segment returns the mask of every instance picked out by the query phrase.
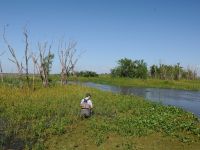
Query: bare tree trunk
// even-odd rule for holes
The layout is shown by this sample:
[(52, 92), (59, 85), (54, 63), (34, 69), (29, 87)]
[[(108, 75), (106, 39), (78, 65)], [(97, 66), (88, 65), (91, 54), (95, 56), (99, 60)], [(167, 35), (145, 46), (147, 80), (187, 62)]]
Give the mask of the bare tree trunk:
[(34, 91), (35, 89), (35, 70), (37, 66), (37, 59), (35, 55), (33, 54), (30, 56), (32, 57), (33, 67), (34, 67), (33, 70), (33, 77), (32, 78), (33, 82), (32, 85)]
[(4, 82), (3, 77), (3, 71), (1, 63), (1, 60), (0, 63), (0, 68), (1, 80), (2, 84)]
[(67, 84), (67, 74), (63, 71), (65, 70), (62, 70), (61, 75), (61, 85), (63, 85)]
[(49, 83), (47, 78), (46, 77), (43, 81), (43, 85), (44, 87), (48, 87)]
[(33, 81), (32, 86), (34, 91), (35, 89), (35, 62), (34, 64), (33, 64), (34, 66), (33, 70), (34, 68), (33, 73)]
[(54, 57), (53, 53), (52, 55), (51, 52), (51, 45), (50, 45), (48, 50), (48, 54), (46, 56), (45, 54), (47, 47), (47, 43), (41, 44), (42, 43), (38, 43), (39, 51), (39, 62), (38, 66), (40, 75), (42, 82), (43, 86), (46, 87), (49, 85), (49, 80), (48, 80), (50, 68), (51, 68), (52, 61)]
[[(61, 85), (63, 85), (67, 84), (67, 82), (68, 74), (73, 73), (74, 73), (74, 69), (76, 64), (78, 60), (78, 58), (74, 59), (74, 57), (76, 53), (76, 48), (75, 48), (77, 44), (76, 42), (69, 42), (68, 46), (66, 46), (66, 42), (63, 46), (63, 42), (60, 42), (59, 48), (58, 49), (58, 53), (61, 66)], [(79, 56), (80, 58), (80, 55)]]
[(39, 58), (40, 62), (39, 68), (40, 72), (40, 76), (42, 81), (43, 86), (46, 87), (45, 80), (44, 82), (45, 79), (45, 77), (44, 70), (45, 72), (44, 68), (45, 70), (44, 65), (44, 61), (43, 63), (44, 59), (45, 56), (44, 56), (46, 48), (47, 43), (43, 43), (45, 44), (43, 45), (40, 43), (38, 43), (40, 55), (39, 53), (40, 60)]
[(25, 63), (26, 65), (25, 69), (26, 73), (26, 78), (28, 86), (30, 86), (29, 74), (28, 67), (29, 58), (30, 58), (28, 55), (28, 45), (29, 47), (28, 40), (28, 33), (25, 27), (24, 29), (24, 33), (23, 33), (25, 37)]

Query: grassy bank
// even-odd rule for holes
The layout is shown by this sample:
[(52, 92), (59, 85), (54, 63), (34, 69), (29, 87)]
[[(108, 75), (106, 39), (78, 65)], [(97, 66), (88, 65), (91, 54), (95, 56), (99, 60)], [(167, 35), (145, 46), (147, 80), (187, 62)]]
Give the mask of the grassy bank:
[[(0, 88), (0, 131), (1, 139), (0, 148), (9, 149), (84, 149), (155, 149), (189, 149), (194, 150), (200, 148), (200, 123), (197, 118), (181, 109), (163, 106), (145, 101), (141, 98), (133, 96), (127, 96), (109, 93), (90, 88), (83, 87), (75, 85), (70, 85), (62, 87), (58, 86), (49, 88), (40, 88), (33, 92), (27, 89), (9, 88), (5, 86)], [(90, 92), (92, 94), (93, 102), (95, 106), (94, 110), (95, 114), (91, 118), (83, 120), (79, 119), (79, 107), (80, 99), (84, 96), (86, 92)]]
[[(111, 77), (108, 75), (101, 75), (98, 77), (74, 77), (70, 76), (68, 79), (68, 80), (75, 81), (88, 82), (92, 82), (96, 83), (112, 85), (121, 86), (126, 86), (154, 88), (167, 88), (174, 89), (193, 90), (200, 90), (200, 80), (178, 80), (180, 81), (173, 80), (169, 80), (149, 79), (138, 79), (124, 78), (120, 78), (114, 77), (116, 78)], [(22, 77), (20, 80), (19, 77), (12, 76), (10, 75), (11, 76), (6, 76), (4, 77), (4, 81), (2, 84), (0, 81), (0, 85), (7, 85), (16, 86), (20, 87), (23, 83), (23, 86), (27, 86), (26, 79), (25, 77)], [(50, 86), (54, 86), (60, 82), (60, 75), (58, 74), (54, 74), (56, 75), (50, 75), (49, 80)], [(42, 85), (40, 77), (37, 75), (35, 78), (35, 85), (33, 85), (37, 88), (41, 87)], [(32, 76), (30, 76), (30, 85), (33, 86)]]
[(140, 79), (122, 78), (113, 78), (109, 76), (100, 76), (98, 77), (89, 77), (91, 78), (83, 77), (77, 77), (75, 78), (71, 77), (70, 80), (76, 80), (84, 82), (93, 82), (103, 84), (115, 85), (120, 86), (126, 86), (143, 87), (160, 88), (170, 88), (175, 89), (192, 90), (200, 90), (200, 80), (182, 80), (178, 81), (172, 80), (168, 80), (150, 79)]

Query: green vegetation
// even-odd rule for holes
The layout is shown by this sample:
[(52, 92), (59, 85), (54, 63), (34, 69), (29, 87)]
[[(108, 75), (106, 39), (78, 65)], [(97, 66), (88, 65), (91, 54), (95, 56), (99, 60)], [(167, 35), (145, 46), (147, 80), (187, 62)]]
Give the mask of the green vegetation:
[(142, 60), (136, 60), (134, 61), (130, 59), (125, 58), (123, 59), (118, 60), (118, 66), (115, 68), (111, 70), (111, 75), (114, 77), (124, 77), (135, 78), (139, 78), (146, 79), (147, 77), (148, 70), (147, 69), (147, 64)]
[[(34, 91), (27, 89), (21, 89), (13, 87), (1, 86), (0, 89), (0, 133), (1, 137), (0, 142), (0, 147), (6, 149), (81, 149), (150, 149), (165, 149), (166, 144), (169, 148), (184, 149), (196, 149), (200, 147), (200, 123), (196, 117), (191, 113), (186, 112), (179, 108), (162, 106), (161, 105), (145, 101), (141, 98), (134, 96), (127, 96), (100, 91), (92, 88), (88, 88), (75, 85), (69, 85), (65, 86), (55, 86), (47, 88), (38, 88)], [(82, 120), (79, 117), (79, 107), (80, 99), (88, 92), (90, 92), (95, 106), (94, 110), (95, 114), (91, 118)]]
[[(186, 90), (200, 90), (200, 80), (170, 80), (150, 79), (136, 79), (128, 78), (112, 77), (109, 75), (100, 75), (97, 77), (90, 77), (74, 76), (70, 76), (69, 79), (71, 81), (91, 82), (102, 84), (114, 85), (119, 86), (125, 86), (142, 87), (161, 88), (183, 89)], [(0, 85), (5, 85), (21, 87), (22, 82), (24, 83), (23, 86), (26, 87), (26, 80), (25, 76), (23, 77), (19, 80), (19, 77), (17, 76), (12, 75), (8, 75), (4, 77), (4, 82), (2, 83), (0, 83)], [(54, 74), (56, 75), (50, 75), (49, 78), (49, 86), (51, 87), (55, 85), (60, 83), (60, 75), (58, 74)], [(35, 88), (39, 88), (42, 85), (41, 80), (39, 75), (38, 75), (34, 77), (34, 85)], [(31, 86), (33, 84), (32, 80), (29, 81)], [(33, 79), (32, 78), (32, 76), (30, 74), (30, 79)]]
[(114, 85), (121, 86), (125, 86), (142, 87), (161, 88), (170, 88), (175, 89), (194, 90), (200, 90), (200, 80), (169, 80), (151, 79), (138, 79), (126, 78), (112, 77), (109, 75), (101, 75), (98, 77), (87, 78), (85, 77), (79, 77), (77, 78), (71, 77), (70, 80), (77, 80), (83, 82), (93, 82), (103, 84)]
[(161, 79), (166, 80), (166, 79), (169, 80), (178, 80), (182, 79), (193, 80), (197, 79), (197, 70), (193, 70), (189, 68), (187, 69), (182, 69), (184, 68), (180, 66), (180, 63), (175, 64), (177, 65), (171, 65), (161, 64), (158, 66), (156, 65), (152, 65), (150, 68), (150, 76), (153, 78)]
[(111, 76), (116, 77), (121, 77), (136, 78), (143, 79), (150, 78), (166, 80), (178, 80), (182, 79), (193, 80), (197, 79), (197, 69), (191, 69), (189, 68), (185, 69), (178, 63), (175, 65), (168, 65), (164, 64), (154, 65), (150, 66), (149, 72), (147, 68), (147, 63), (142, 60), (132, 60), (127, 58), (123, 58), (123, 59), (118, 60), (118, 66), (113, 69), (111, 69)]
[(90, 71), (81, 71), (76, 73), (77, 76), (86, 77), (98, 77), (98, 74), (96, 72)]

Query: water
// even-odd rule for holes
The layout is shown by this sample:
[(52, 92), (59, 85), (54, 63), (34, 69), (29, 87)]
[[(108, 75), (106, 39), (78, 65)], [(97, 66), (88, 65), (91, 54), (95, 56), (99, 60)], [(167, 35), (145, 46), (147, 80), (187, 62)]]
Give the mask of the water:
[(148, 100), (155, 102), (158, 102), (164, 105), (170, 105), (182, 108), (193, 113), (198, 117), (200, 118), (200, 91), (177, 90), (173, 89), (169, 89), (149, 88), (145, 88), (129, 87), (115, 86), (100, 84), (90, 82), (86, 82), (80, 83), (80, 82), (78, 83), (87, 86), (92, 87), (105, 91), (111, 91), (111, 92), (124, 94), (141, 96)]

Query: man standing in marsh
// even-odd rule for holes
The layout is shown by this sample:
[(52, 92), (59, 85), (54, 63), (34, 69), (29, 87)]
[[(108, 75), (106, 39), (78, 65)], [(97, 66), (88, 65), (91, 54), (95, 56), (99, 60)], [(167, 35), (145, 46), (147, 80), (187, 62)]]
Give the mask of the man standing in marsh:
[(92, 102), (90, 98), (91, 98), (91, 94), (90, 93), (86, 93), (86, 97), (85, 98), (81, 100), (80, 107), (81, 105), (81, 117), (85, 117), (86, 118), (91, 116), (93, 106)]

